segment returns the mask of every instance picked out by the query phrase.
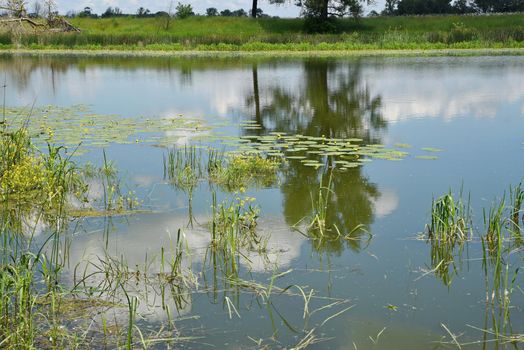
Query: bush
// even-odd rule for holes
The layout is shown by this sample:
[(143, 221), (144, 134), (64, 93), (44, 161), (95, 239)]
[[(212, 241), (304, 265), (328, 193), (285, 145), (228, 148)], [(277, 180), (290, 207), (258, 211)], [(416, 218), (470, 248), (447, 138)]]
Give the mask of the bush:
[(178, 5), (176, 7), (176, 11), (175, 16), (180, 19), (184, 19), (195, 15), (191, 4), (186, 4), (178, 3)]

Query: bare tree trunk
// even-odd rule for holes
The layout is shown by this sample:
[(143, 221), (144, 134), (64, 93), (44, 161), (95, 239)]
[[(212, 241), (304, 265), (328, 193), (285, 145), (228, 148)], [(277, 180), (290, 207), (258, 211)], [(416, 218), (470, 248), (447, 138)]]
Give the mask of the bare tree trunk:
[(327, 20), (328, 18), (328, 8), (329, 0), (322, 0), (321, 5), (320, 14), (320, 18), (323, 20)]
[(259, 0), (253, 0), (252, 5), (251, 16), (252, 18), (256, 18), (257, 17), (258, 1)]

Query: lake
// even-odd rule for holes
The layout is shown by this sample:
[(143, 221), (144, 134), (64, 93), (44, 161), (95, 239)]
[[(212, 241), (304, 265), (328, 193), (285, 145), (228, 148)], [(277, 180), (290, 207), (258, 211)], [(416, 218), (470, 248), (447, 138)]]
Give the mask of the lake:
[[(127, 292), (138, 300), (136, 322), (146, 336), (160, 340), (150, 343), (153, 348), (167, 348), (165, 337), (177, 337), (169, 346), (196, 349), (216, 348), (407, 349), (454, 348), (481, 349), (521, 349), (524, 330), (524, 295), (522, 288), (523, 245), (519, 239), (507, 239), (498, 261), (503, 261), (502, 271), (486, 257), (483, 241), (488, 213), (503, 197), (510, 203), (510, 191), (521, 183), (524, 172), (524, 57), (324, 58), (277, 58), (233, 57), (223, 58), (43, 57), (2, 56), (0, 67), (6, 82), (6, 104), (13, 114), (24, 115), (35, 130), (52, 129), (55, 142), (67, 145), (77, 163), (101, 166), (109, 161), (118, 170), (119, 190), (135, 200), (135, 215), (84, 217), (70, 220), (66, 238), (67, 262), (61, 279), (69, 287), (107, 261), (125, 270), (132, 290)], [(279, 160), (276, 178), (217, 186), (203, 175), (189, 185), (178, 171), (188, 158), (209, 165), (209, 147), (231, 155), (251, 153)], [(432, 202), (450, 191), (470, 204), (472, 221), (470, 239), (441, 248), (427, 237), (427, 225), (431, 223)], [(255, 216), (256, 226), (248, 229), (256, 238), (245, 246), (220, 248), (213, 241), (213, 213), (220, 208)], [(93, 314), (95, 327), (105, 322), (128, 325), (127, 307)], [(88, 199), (101, 203), (108, 193), (103, 180), (92, 178)], [(176, 267), (178, 277), (162, 284), (157, 279)], [(310, 224), (317, 214), (326, 225), (325, 232)], [(40, 241), (45, 241), (48, 230), (44, 224), (37, 233)], [(121, 289), (111, 297), (120, 302), (126, 302)], [(502, 289), (504, 303), (494, 296)], [(504, 283), (494, 289), (498, 277)]]

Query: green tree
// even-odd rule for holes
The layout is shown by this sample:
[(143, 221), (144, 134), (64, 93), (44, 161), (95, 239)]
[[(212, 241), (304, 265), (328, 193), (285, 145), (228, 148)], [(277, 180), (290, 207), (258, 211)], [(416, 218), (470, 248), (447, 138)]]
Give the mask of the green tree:
[(206, 11), (206, 16), (210, 17), (214, 17), (219, 15), (219, 13), (217, 9), (213, 7), (209, 8), (207, 8)]
[(475, 5), (479, 11), (487, 13), (492, 12), (511, 12), (524, 11), (524, 0), (474, 0)]
[(298, 0), (296, 4), (302, 7), (306, 17), (317, 18), (325, 21), (330, 17), (341, 17), (349, 15), (356, 17), (360, 17), (362, 14), (364, 9), (363, 5), (372, 3), (374, 0)]
[(387, 15), (392, 15), (396, 14), (399, 0), (386, 0), (385, 3), (385, 7), (383, 11), (382, 10), (382, 14)]
[(195, 15), (191, 4), (183, 4), (179, 2), (176, 7), (175, 10), (175, 16), (180, 19), (184, 19)]
[(433, 14), (452, 13), (451, 0), (400, 0), (398, 4), (398, 14), (403, 15), (410, 15)]
[(150, 10), (143, 7), (140, 7), (137, 11), (137, 17), (146, 17), (150, 14)]

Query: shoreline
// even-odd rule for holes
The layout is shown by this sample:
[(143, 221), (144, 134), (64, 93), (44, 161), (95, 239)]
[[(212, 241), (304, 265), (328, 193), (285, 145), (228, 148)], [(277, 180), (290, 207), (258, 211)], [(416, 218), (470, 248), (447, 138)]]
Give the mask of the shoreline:
[(182, 57), (208, 57), (212, 58), (231, 57), (310, 57), (425, 57), (447, 57), (488, 56), (524, 56), (524, 48), (487, 48), (485, 49), (422, 49), (378, 50), (325, 50), (303, 51), (280, 50), (270, 51), (251, 51), (187, 50), (152, 50), (98, 49), (94, 50), (86, 49), (8, 49), (0, 50), (0, 55), (7, 56), (64, 56), (97, 57), (171, 57), (175, 58)]

